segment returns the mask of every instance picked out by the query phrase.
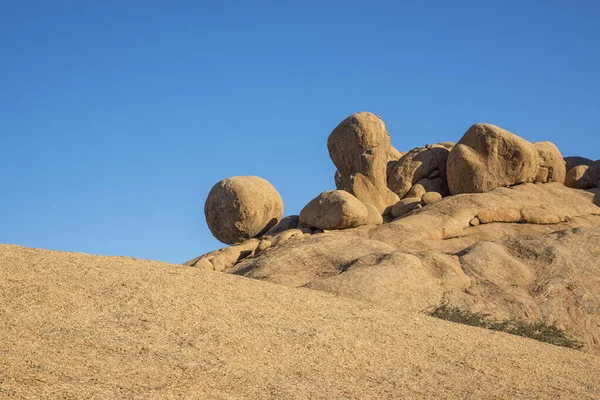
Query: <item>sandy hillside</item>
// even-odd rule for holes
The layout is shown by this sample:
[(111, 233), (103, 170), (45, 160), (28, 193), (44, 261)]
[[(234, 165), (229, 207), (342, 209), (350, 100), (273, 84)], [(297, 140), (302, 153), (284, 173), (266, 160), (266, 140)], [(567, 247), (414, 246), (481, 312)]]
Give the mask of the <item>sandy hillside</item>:
[(405, 313), (377, 305), (304, 288), (287, 287), (242, 277), (156, 262), (116, 257), (103, 257), (0, 245), (0, 398), (83, 398), (90, 399), (138, 398), (142, 399), (201, 398), (231, 399), (252, 398), (321, 398), (378, 399), (387, 398), (476, 399), (539, 398), (554, 399), (600, 399), (600, 357), (511, 335), (446, 322), (417, 313)]

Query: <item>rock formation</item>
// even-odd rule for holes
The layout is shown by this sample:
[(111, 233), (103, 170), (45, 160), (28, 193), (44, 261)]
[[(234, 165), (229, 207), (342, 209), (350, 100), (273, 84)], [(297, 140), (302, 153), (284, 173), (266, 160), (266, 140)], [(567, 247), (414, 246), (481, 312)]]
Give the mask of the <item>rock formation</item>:
[(532, 143), (499, 127), (488, 124), (474, 124), (456, 144), (445, 142), (417, 148), (403, 154), (393, 148), (382, 120), (372, 113), (356, 113), (345, 120), (329, 135), (328, 148), (337, 170), (335, 176), (337, 190), (322, 193), (304, 207), (298, 216), (287, 217), (267, 232), (264, 228), (235, 238), (261, 237), (203, 255), (187, 263), (198, 268), (226, 272), (295, 287), (299, 286), (412, 312), (427, 312), (444, 303), (470, 313), (482, 313), (500, 323), (518, 321), (561, 329), (583, 344), (585, 351), (600, 355), (600, 284), (599, 246), (600, 231), (600, 177), (593, 161), (579, 157), (563, 158), (558, 148), (551, 142)]
[(447, 176), (450, 192), (454, 195), (462, 193), (477, 193), (486, 192), (498, 187), (502, 187), (535, 181), (540, 166), (538, 152), (535, 146), (529, 142), (510, 132), (490, 124), (474, 124), (464, 135), (449, 153), (447, 165)]
[(390, 156), (394, 157), (389, 134), (386, 129), (384, 122), (377, 115), (366, 112), (359, 112), (347, 118), (338, 125), (329, 136), (327, 143), (330, 156), (339, 173), (339, 178), (336, 178), (336, 187), (352, 194), (362, 202), (373, 204), (381, 214), (398, 200), (397, 196), (386, 187), (386, 174), (387, 166)]
[(537, 142), (532, 145), (538, 150), (539, 162), (538, 172), (534, 181), (541, 183), (554, 182), (564, 183), (566, 175), (566, 164), (558, 148), (553, 143), (545, 141), (547, 142)]
[(572, 188), (579, 189), (589, 189), (594, 188), (598, 186), (598, 173), (594, 167), (585, 165), (580, 165), (570, 169), (566, 175), (565, 185)]
[(409, 194), (414, 185), (419, 184), (426, 191), (433, 189), (441, 193), (448, 192), (446, 181), (446, 165), (449, 152), (448, 147), (452, 144), (446, 143), (423, 147), (415, 148), (400, 158), (391, 169), (388, 178), (387, 184), (390, 190), (397, 194), (400, 198), (418, 195), (421, 188), (416, 188), (413, 192)]
[(369, 212), (366, 206), (350, 193), (342, 190), (336, 190), (322, 193), (306, 205), (300, 213), (299, 220), (301, 224), (319, 229), (334, 230), (346, 229), (361, 226), (366, 224), (369, 217)]
[(253, 238), (262, 235), (278, 223), (283, 214), (283, 202), (281, 197), (274, 187), (267, 181), (259, 177), (253, 176), (237, 176), (224, 179), (213, 186), (206, 200), (204, 210), (208, 226), (213, 235), (223, 243), (232, 244), (249, 238)]

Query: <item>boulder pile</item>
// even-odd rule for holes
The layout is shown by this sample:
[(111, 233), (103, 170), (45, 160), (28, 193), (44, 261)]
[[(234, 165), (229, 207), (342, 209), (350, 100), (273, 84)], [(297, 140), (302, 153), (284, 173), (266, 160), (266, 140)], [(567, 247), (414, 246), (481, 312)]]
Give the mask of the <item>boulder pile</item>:
[(600, 355), (600, 264), (596, 261), (600, 255), (600, 162), (580, 157), (563, 157), (556, 146), (549, 142), (532, 142), (492, 124), (474, 124), (456, 143), (444, 142), (417, 147), (404, 153), (394, 148), (384, 122), (376, 114), (361, 112), (346, 118), (330, 134), (327, 143), (330, 156), (336, 168), (334, 179), (337, 190), (321, 192), (296, 215), (283, 216), (283, 203), (275, 188), (264, 179), (256, 177), (232, 177), (219, 182), (210, 192), (204, 209), (211, 232), (220, 240), (232, 245), (203, 255), (186, 263), (198, 268), (234, 274), (294, 287), (303, 287), (397, 308), (402, 311), (429, 312), (444, 303), (467, 313), (483, 314), (497, 322), (517, 321), (559, 329), (582, 344), (585, 350)]
[[(273, 243), (272, 238), (288, 231), (295, 231), (294, 237), (317, 231), (339, 230), (378, 225), (411, 215), (414, 211), (442, 201), (447, 197), (460, 194), (489, 192), (495, 189), (530, 183), (559, 183), (575, 189), (595, 189), (600, 183), (600, 162), (580, 157), (563, 158), (558, 148), (551, 142), (530, 142), (509, 131), (491, 124), (483, 123), (472, 125), (457, 142), (443, 142), (402, 152), (393, 147), (385, 124), (379, 116), (369, 112), (358, 112), (346, 118), (333, 129), (327, 140), (329, 154), (336, 168), (334, 179), (337, 190), (323, 192), (308, 203), (301, 211), (299, 216), (289, 216), (283, 219), (283, 203), (279, 194), (270, 183), (259, 177), (231, 177), (217, 183), (209, 193), (205, 206), (207, 223), (214, 236), (224, 243), (231, 244), (262, 237), (263, 241), (261, 248)], [(517, 210), (514, 216), (504, 216), (512, 210), (497, 210), (492, 213), (470, 216), (471, 226), (499, 219), (504, 221), (545, 220), (538, 212), (536, 217), (526, 218)]]

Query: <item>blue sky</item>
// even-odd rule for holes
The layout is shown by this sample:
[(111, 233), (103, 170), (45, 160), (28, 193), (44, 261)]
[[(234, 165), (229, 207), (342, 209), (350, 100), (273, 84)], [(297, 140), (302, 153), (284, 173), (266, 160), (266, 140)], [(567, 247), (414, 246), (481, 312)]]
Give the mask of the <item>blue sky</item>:
[(6, 1), (0, 2), (0, 242), (35, 247), (182, 262), (220, 246), (207, 229), (202, 208), (209, 189), (220, 179), (234, 175), (258, 175), (271, 181), (284, 198), (285, 214), (295, 214), (321, 191), (333, 189), (335, 169), (327, 154), (326, 137), (341, 120), (357, 111), (372, 111), (384, 118), (395, 147), (404, 151), (430, 142), (457, 141), (473, 122), (493, 122), (531, 141), (550, 140), (558, 145), (563, 154), (600, 159), (600, 132), (597, 119), (600, 107), (600, 3), (593, 1), (501, 1), (425, 1), (421, 2), (285, 1)]

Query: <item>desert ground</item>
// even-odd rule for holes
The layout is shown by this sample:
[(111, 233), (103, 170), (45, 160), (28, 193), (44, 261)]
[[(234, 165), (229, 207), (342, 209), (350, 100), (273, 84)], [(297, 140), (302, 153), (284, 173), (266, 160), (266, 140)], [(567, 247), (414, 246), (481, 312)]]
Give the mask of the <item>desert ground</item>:
[(440, 320), (423, 314), (336, 296), (311, 289), (292, 287), (178, 265), (121, 257), (108, 257), (26, 248), (14, 245), (0, 245), (0, 398), (91, 399), (123, 398), (154, 399), (193, 398), (238, 399), (244, 398), (447, 399), (485, 398), (490, 399), (600, 399), (600, 357), (512, 335)]

